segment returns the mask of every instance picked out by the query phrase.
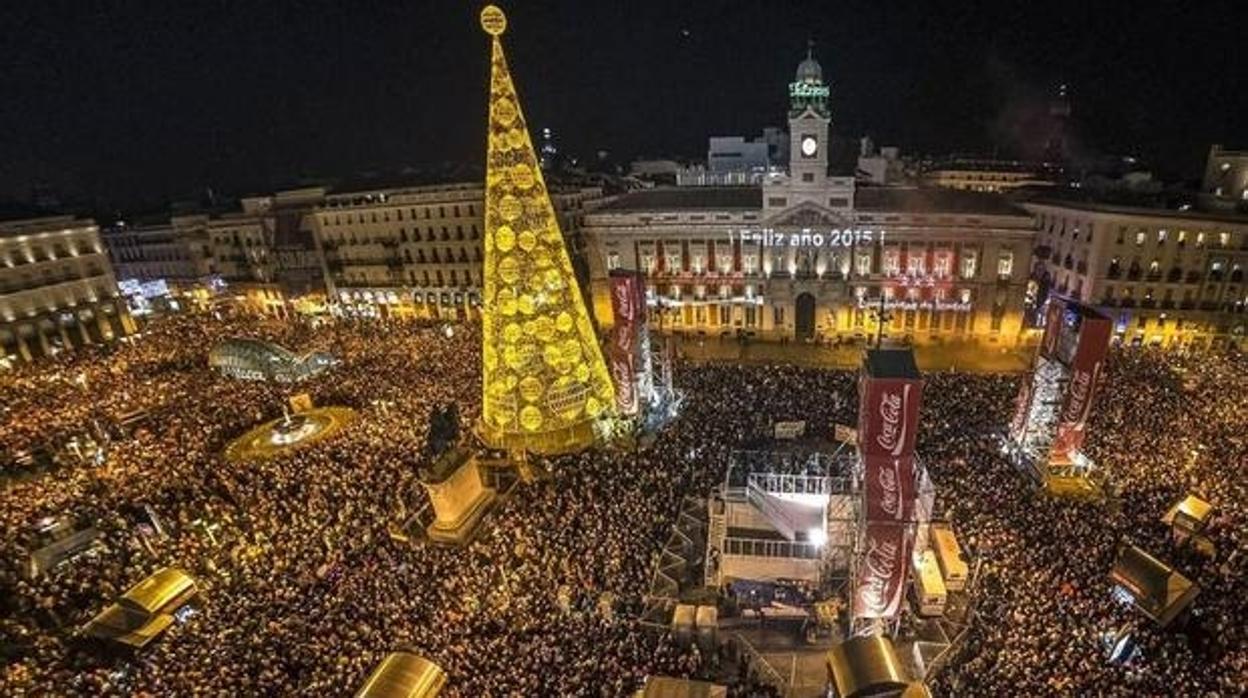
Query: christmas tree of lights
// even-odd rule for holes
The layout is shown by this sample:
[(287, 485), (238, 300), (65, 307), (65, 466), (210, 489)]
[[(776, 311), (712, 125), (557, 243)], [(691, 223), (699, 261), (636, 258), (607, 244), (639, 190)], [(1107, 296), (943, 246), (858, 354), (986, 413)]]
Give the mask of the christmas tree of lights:
[(483, 326), (483, 407), (480, 434), (490, 447), (544, 453), (570, 452), (589, 446), (595, 439), (594, 423), (613, 407), (613, 387), (550, 200), (508, 67), (500, 39), (506, 28), (506, 17), (500, 9), (490, 4), (481, 13), (481, 26), (492, 39), (492, 53), (487, 144)]

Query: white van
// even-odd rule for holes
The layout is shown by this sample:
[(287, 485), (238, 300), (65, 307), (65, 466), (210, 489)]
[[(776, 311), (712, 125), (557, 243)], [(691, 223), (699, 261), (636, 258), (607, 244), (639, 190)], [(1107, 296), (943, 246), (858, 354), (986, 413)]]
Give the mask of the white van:
[(953, 532), (946, 524), (933, 524), (930, 529), (931, 535), (931, 546), (934, 551), (943, 579), (945, 587), (951, 591), (962, 591), (965, 587), (969, 569), (962, 557), (959, 545)]
[(943, 615), (945, 609), (947, 598), (946, 588), (941, 576), (940, 570), (934, 553), (930, 549), (923, 551), (922, 556), (915, 562), (914, 587), (918, 608), (918, 616), (936, 616)]

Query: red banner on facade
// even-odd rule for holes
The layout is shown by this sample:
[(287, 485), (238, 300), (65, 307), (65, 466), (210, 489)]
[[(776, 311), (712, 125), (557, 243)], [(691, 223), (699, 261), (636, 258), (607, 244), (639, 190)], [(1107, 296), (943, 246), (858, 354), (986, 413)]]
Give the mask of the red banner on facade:
[(867, 456), (864, 460), (864, 480), (866, 507), (866, 518), (870, 521), (904, 523), (912, 521), (915, 513), (916, 487), (914, 456), (895, 457)]
[(858, 430), (860, 452), (864, 458), (872, 456), (905, 457), (914, 455), (918, 426), (922, 384), (921, 379), (879, 379), (864, 374), (860, 381), (859, 425)]
[(630, 416), (639, 412), (641, 399), (639, 392), (640, 337), (646, 319), (644, 285), (640, 273), (617, 270), (610, 273), (611, 302), (615, 323), (611, 333), (608, 356), (612, 378), (616, 388), (617, 409), (621, 415)]
[(1057, 431), (1051, 452), (1054, 458), (1061, 459), (1082, 447), (1086, 434), (1086, 424), (1101, 375), (1112, 329), (1111, 321), (1103, 316), (1086, 314), (1081, 317), (1077, 346), (1071, 364), (1070, 378), (1059, 419)]
[(910, 554), (911, 537), (908, 526), (890, 523), (868, 522), (865, 527), (864, 546), (860, 558), (853, 604), (853, 614), (855, 618), (891, 618), (899, 612), (904, 592)]

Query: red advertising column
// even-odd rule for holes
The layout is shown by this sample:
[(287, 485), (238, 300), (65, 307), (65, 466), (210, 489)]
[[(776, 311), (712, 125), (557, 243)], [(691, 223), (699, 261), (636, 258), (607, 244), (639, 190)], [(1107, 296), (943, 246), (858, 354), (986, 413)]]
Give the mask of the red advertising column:
[(1086, 437), (1086, 423), (1102, 372), (1112, 330), (1111, 321), (1098, 313), (1085, 312), (1081, 318), (1076, 349), (1070, 365), (1070, 380), (1059, 417), (1057, 431), (1051, 450), (1051, 459), (1055, 461), (1065, 461), (1071, 452), (1080, 450)]
[(872, 350), (867, 353), (859, 386), (858, 446), (863, 465), (865, 524), (859, 556), (853, 610), (854, 617), (861, 619), (889, 618), (898, 614), (902, 602), (913, 542), (916, 496), (915, 451), (922, 394), (922, 380), (909, 350)]
[(608, 350), (609, 366), (616, 391), (616, 405), (621, 415), (630, 416), (637, 414), (640, 407), (637, 370), (639, 327), (644, 317), (644, 294), (639, 276), (634, 272), (623, 272), (613, 271), (610, 275), (611, 301), (615, 322), (611, 335)]

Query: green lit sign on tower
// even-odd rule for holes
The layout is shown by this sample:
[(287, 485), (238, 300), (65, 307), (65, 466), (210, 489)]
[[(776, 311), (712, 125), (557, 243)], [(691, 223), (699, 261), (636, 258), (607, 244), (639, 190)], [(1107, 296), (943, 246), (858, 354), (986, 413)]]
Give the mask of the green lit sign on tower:
[(791, 98), (800, 98), (804, 99), (815, 98), (828, 98), (830, 95), (830, 87), (826, 85), (818, 84), (807, 82), (793, 82), (789, 84), (789, 93)]

